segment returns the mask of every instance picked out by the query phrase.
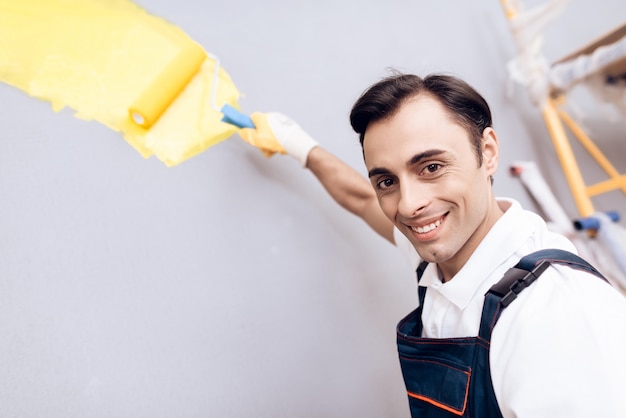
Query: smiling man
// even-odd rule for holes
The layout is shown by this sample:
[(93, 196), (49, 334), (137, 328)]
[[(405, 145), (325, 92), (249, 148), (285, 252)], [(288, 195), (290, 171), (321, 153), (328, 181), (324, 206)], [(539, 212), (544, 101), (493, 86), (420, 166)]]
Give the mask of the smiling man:
[(490, 179), (497, 167), (498, 145), (494, 130), (488, 126), (481, 132), (478, 156), (473, 150), (473, 139), (465, 128), (453, 120), (449, 113), (437, 99), (425, 94), (407, 100), (392, 117), (388, 117), (370, 124), (364, 134), (363, 144), (364, 156), (370, 179), (384, 213), (411, 242), (423, 260), (437, 264), (445, 282), (450, 280), (461, 268), (503, 212), (498, 205), (492, 191)]
[[(625, 417), (626, 409), (622, 404), (626, 363), (621, 356), (626, 343), (626, 299), (575, 255), (575, 246), (563, 236), (550, 232), (541, 217), (522, 208), (516, 200), (494, 197), (492, 182), (498, 165), (499, 145), (488, 104), (476, 90), (456, 77), (435, 74), (424, 78), (415, 75), (397, 74), (384, 79), (367, 89), (354, 105), (349, 119), (360, 139), (369, 182), (323, 148), (290, 119), (278, 113), (252, 115), (258, 129), (242, 131), (242, 138), (267, 153), (280, 152), (290, 155), (312, 171), (333, 198), (346, 209), (365, 220), (375, 231), (398, 247), (413, 263), (419, 280), (419, 307), (398, 324), (398, 349), (412, 416), (416, 417)], [(551, 258), (544, 271), (528, 274), (521, 266), (515, 269), (524, 273), (524, 286), (513, 293), (500, 292), (506, 272), (531, 253), (549, 248)]]

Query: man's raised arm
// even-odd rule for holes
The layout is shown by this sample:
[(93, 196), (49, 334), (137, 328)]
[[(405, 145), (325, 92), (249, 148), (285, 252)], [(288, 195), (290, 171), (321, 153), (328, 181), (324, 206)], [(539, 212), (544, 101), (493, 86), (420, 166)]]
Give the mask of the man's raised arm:
[(258, 148), (268, 157), (276, 153), (286, 154), (297, 160), (301, 166), (309, 169), (316, 177), (332, 198), (342, 207), (362, 219), (376, 232), (390, 242), (394, 243), (392, 222), (385, 216), (380, 207), (373, 189), (368, 180), (351, 167), (323, 148), (295, 122), (284, 115), (279, 113), (255, 113), (250, 115), (257, 129), (243, 129), (239, 135), (248, 143)]

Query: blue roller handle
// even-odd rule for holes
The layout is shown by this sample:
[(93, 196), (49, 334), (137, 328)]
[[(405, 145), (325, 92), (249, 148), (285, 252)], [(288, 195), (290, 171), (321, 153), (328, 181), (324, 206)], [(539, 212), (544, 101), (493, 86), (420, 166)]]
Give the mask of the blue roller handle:
[[(584, 218), (576, 220), (573, 223), (576, 230), (596, 230), (600, 228), (600, 223), (598, 219), (593, 217), (587, 217), (589, 218)], [(618, 212), (614, 211), (603, 212), (614, 222), (619, 221), (620, 217)]]
[(229, 104), (225, 104), (220, 111), (224, 114), (223, 115), (222, 121), (236, 126), (240, 128), (255, 128), (255, 125), (250, 117), (242, 113), (238, 110)]

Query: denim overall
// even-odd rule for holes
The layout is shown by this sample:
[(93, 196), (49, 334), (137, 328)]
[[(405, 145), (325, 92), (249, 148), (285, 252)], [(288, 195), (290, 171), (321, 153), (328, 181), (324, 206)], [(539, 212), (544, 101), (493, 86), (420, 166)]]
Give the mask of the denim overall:
[[(561, 264), (586, 271), (606, 280), (602, 275), (584, 260), (573, 254), (562, 250), (550, 249), (539, 251), (523, 257), (517, 265), (507, 271), (502, 279), (486, 292), (478, 336), (472, 337), (435, 339), (431, 338), (422, 338), (422, 324), (421, 317), (426, 288), (421, 286), (418, 290), (420, 306), (397, 325), (397, 340), (400, 363), (408, 396), (411, 416), (432, 418), (469, 417), (479, 418), (502, 417), (491, 381), (489, 358), (490, 342), (492, 331), (502, 312), (517, 296), (521, 291), (535, 281), (548, 266), (553, 263)], [(417, 270), (418, 282), (427, 264), (423, 262)]]

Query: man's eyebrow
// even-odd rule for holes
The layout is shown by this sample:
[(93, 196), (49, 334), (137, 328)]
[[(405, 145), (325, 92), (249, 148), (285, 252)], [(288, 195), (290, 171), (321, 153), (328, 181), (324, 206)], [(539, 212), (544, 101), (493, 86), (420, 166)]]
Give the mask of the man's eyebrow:
[(432, 149), (433, 150), (428, 150), (421, 153), (417, 154), (412, 157), (407, 161), (406, 165), (409, 166), (419, 163), (422, 160), (436, 156), (445, 153), (445, 151), (444, 150)]
[(390, 172), (388, 169), (384, 168), (374, 168), (368, 172), (368, 177), (370, 178), (377, 175), (386, 174), (390, 174)]

